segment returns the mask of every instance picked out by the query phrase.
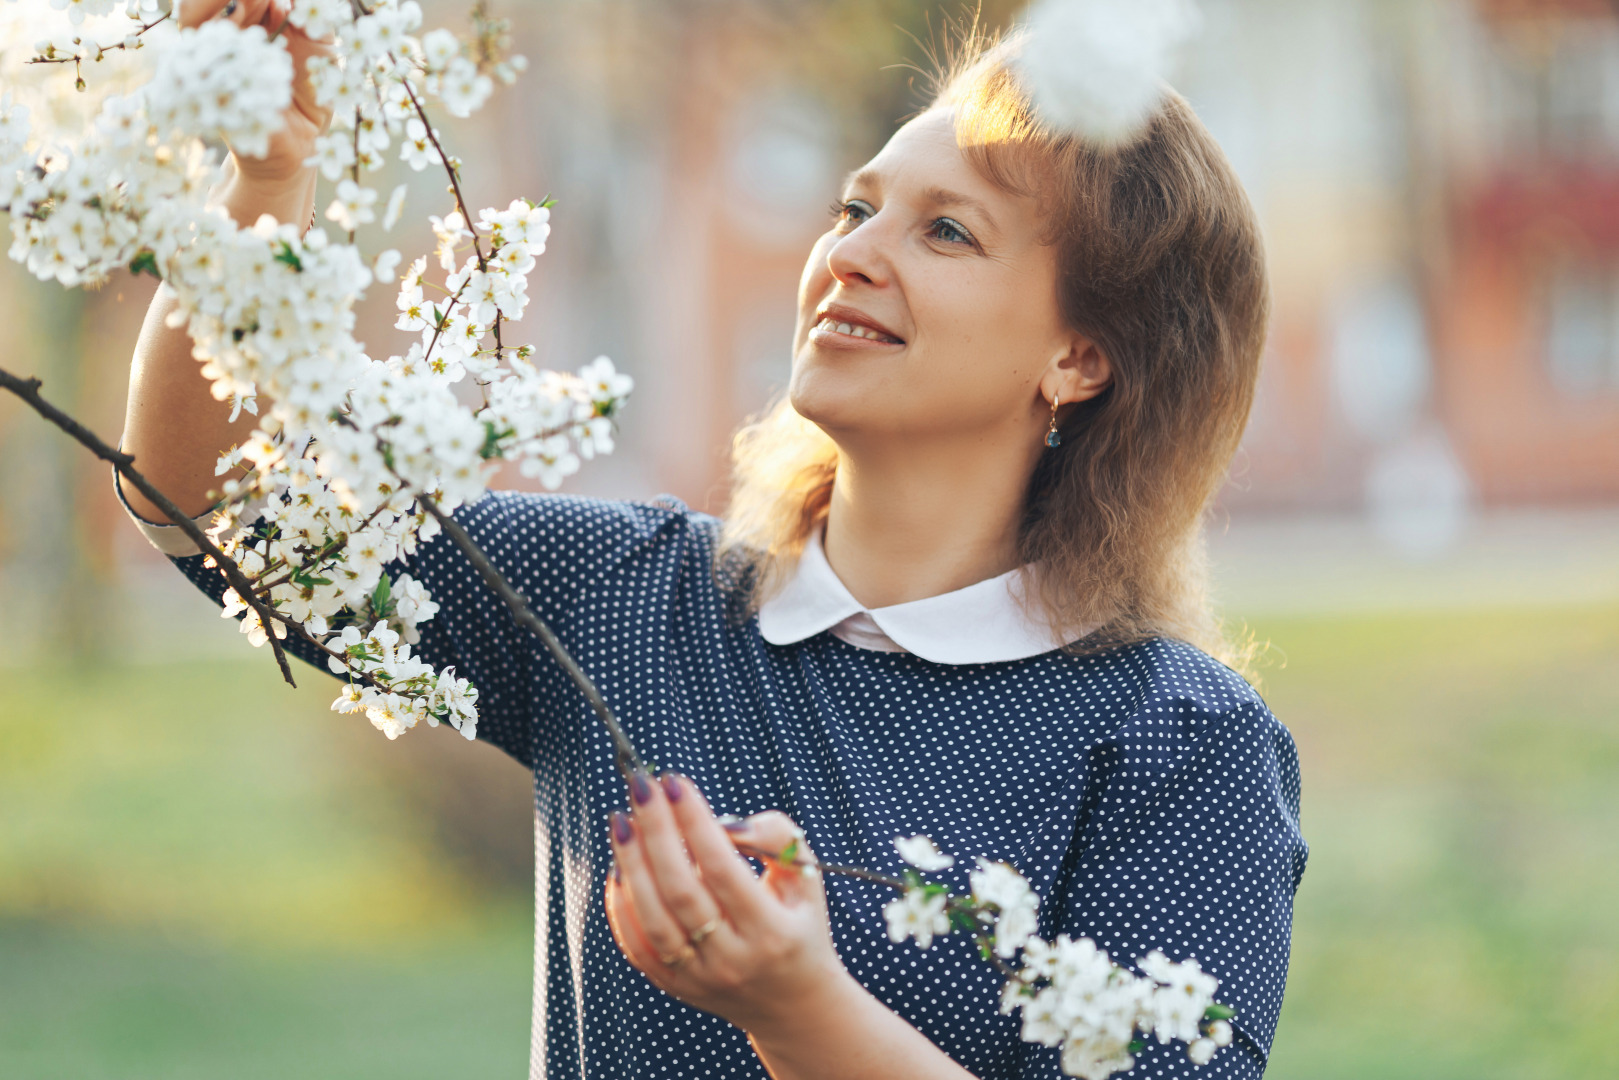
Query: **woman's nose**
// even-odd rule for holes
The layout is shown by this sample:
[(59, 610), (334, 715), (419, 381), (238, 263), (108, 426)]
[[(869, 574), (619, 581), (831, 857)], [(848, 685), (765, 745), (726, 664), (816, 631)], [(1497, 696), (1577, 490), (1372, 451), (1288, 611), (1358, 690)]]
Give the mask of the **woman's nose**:
[(827, 253), (827, 269), (840, 284), (862, 283), (881, 286), (887, 283), (891, 275), (891, 267), (886, 251), (886, 241), (880, 228), (874, 227), (875, 216), (838, 239)]

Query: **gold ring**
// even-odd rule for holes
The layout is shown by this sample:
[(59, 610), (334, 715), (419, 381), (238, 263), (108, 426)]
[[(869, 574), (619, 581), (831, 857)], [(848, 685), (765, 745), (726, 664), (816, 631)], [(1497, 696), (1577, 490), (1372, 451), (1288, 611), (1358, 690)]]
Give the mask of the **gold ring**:
[(666, 967), (672, 969), (677, 968), (691, 959), (696, 955), (695, 951), (689, 944), (681, 948), (678, 952), (670, 956), (659, 956), (660, 962)]
[(713, 934), (721, 925), (721, 918), (717, 915), (700, 927), (690, 932), (688, 939), (692, 946), (700, 945), (702, 941)]

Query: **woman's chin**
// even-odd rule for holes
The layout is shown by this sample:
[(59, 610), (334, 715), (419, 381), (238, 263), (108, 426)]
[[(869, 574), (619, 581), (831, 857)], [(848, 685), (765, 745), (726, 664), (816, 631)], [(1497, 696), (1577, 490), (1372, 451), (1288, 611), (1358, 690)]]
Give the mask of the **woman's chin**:
[(800, 353), (789, 386), (789, 398), (795, 410), (802, 416), (829, 431), (882, 424), (884, 414), (891, 414), (900, 391), (893, 369), (877, 370), (870, 366), (849, 362), (848, 354), (821, 355), (821, 351), (808, 345)]
[(789, 398), (795, 411), (830, 434), (842, 430), (849, 430), (869, 425), (876, 418), (873, 414), (879, 411), (883, 393), (875, 387), (854, 385), (866, 381), (822, 372), (809, 376), (795, 377), (790, 387)]

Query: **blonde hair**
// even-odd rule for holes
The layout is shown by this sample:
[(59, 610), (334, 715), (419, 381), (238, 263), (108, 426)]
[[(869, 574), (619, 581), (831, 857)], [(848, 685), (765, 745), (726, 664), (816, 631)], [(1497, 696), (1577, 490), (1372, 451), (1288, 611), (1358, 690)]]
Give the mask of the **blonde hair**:
[[(1052, 129), (1038, 118), (1012, 69), (1020, 39), (985, 36), (974, 26), (950, 50), (928, 107), (953, 106), (958, 144), (982, 175), (1008, 191), (1040, 197), (1050, 226), (1046, 241), (1057, 245), (1061, 307), (1071, 326), (1093, 339), (1110, 361), (1113, 381), (1099, 396), (1072, 407), (1060, 426), (1061, 446), (1044, 454), (1031, 476), (1020, 531), (1020, 555), (1034, 571), (1031, 588), (1060, 637), (1096, 628), (1068, 647), (1083, 654), (1163, 636), (1191, 643), (1247, 675), (1254, 646), (1231, 640), (1212, 611), (1201, 522), (1241, 438), (1252, 403), (1270, 307), (1262, 244), (1254, 211), (1222, 150), (1180, 95), (1169, 89), (1138, 138), (1106, 147)], [(839, 455), (833, 441), (783, 399), (737, 433), (733, 447), (733, 487), (716, 564), (744, 613), (753, 610), (785, 580), (812, 531), (826, 516)]]

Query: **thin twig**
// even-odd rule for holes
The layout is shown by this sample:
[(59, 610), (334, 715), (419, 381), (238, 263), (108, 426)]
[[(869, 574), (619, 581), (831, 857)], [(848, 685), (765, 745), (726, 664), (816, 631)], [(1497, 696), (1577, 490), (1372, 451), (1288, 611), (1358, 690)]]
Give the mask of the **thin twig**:
[[(29, 64), (58, 64), (70, 62), (78, 63), (83, 58), (76, 53), (74, 56), (52, 57), (36, 56), (25, 62)], [(126, 37), (140, 38), (148, 31), (170, 18), (173, 12), (164, 14), (149, 24), (143, 24)], [(129, 47), (122, 41), (103, 46), (98, 42), (91, 42), (97, 50), (98, 55), (92, 61), (99, 61), (102, 55), (108, 52), (118, 50), (125, 50)]]
[(271, 607), (259, 601), (250, 582), (233, 560), (226, 556), (188, 516), (133, 468), (134, 457), (110, 446), (77, 421), (43, 399), (38, 392), (43, 382), (37, 378), (19, 378), (0, 368), (0, 385), (21, 399), (37, 412), (90, 450), (97, 456), (107, 461), (149, 501), (160, 510), (189, 538), (211, 557), (239, 596), (258, 615), (284, 680), (290, 685), (296, 687), (286, 656), (271, 624), (275, 621), (283, 621)]
[(438, 522), (444, 532), (463, 552), (488, 585), (508, 606), (517, 622), (540, 637), (552, 655), (587, 699), (595, 713), (608, 730), (615, 748), (615, 763), (620, 773), (628, 780), (635, 771), (645, 769), (642, 761), (597, 687), (545, 622), (535, 614), (524, 597), (513, 588), (480, 548), (453, 519), (440, 508), (431, 496), (418, 491), (417, 500)]
[(467, 230), (471, 236), (480, 271), (487, 269), (486, 256), (479, 242), (480, 238), (462, 193), (457, 169), (453, 166), (438, 140), (434, 129), (408, 78), (399, 80), (405, 88), (413, 106), (425, 129), (428, 138), (446, 169), (451, 183), (451, 189)]

